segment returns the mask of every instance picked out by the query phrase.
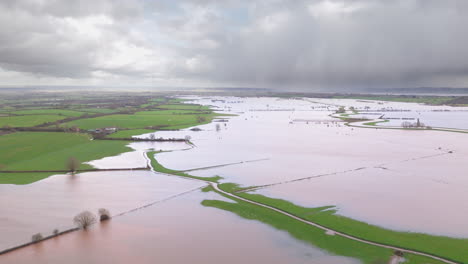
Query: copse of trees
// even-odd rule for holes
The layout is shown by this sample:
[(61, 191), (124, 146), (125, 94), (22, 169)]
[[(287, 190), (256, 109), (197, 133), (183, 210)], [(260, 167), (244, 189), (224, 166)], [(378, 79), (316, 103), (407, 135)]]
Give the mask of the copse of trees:
[(425, 124), (421, 122), (420, 121), (418, 117), (417, 122), (412, 123), (414, 122), (412, 122), (406, 121), (402, 122), (401, 126), (404, 128), (426, 128)]

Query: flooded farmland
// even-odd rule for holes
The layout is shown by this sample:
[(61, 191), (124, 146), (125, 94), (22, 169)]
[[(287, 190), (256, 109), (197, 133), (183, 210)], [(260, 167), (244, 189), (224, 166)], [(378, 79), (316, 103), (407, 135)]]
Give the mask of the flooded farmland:
[[(213, 165), (243, 162), (235, 165), (192, 171), (191, 174), (206, 177), (217, 175), (224, 177), (223, 181), (239, 183), (243, 186), (274, 185), (259, 189), (258, 193), (273, 197), (289, 200), (304, 206), (312, 207), (334, 205), (338, 207), (338, 213), (365, 222), (396, 230), (462, 237), (468, 237), (468, 233), (464, 219), (468, 218), (468, 178), (463, 175), (468, 168), (466, 161), (468, 157), (468, 138), (465, 134), (429, 131), (380, 130), (348, 127), (341, 123), (329, 122), (330, 105), (334, 100), (327, 100), (325, 105), (313, 102), (299, 104), (293, 100), (267, 99), (249, 99), (242, 103), (228, 104), (231, 111), (241, 115), (231, 118), (218, 132), (212, 124), (200, 127), (205, 130), (201, 132), (179, 131), (180, 135), (190, 133), (197, 147), (189, 151), (164, 153), (157, 155), (159, 161), (168, 168), (181, 170), (208, 167)], [(414, 108), (428, 107), (408, 103), (395, 103), (396, 107)], [(158, 132), (157, 135), (166, 135), (172, 132)], [(291, 105), (300, 105), (293, 110), (289, 109)], [(272, 105), (276, 107), (270, 111), (265, 110)], [(306, 122), (290, 122), (299, 119)], [(288, 183), (294, 180), (301, 180), (294, 183)], [(205, 103), (201, 99), (196, 103)], [(265, 111), (256, 111), (252, 109), (261, 109)], [(339, 99), (335, 104), (342, 104)], [(423, 221), (429, 218), (433, 221)]]
[[(147, 166), (146, 150), (157, 150), (156, 158), (164, 167), (182, 171), (189, 170), (191, 175), (203, 177), (222, 176), (221, 182), (236, 183), (244, 187), (256, 186), (254, 193), (287, 200), (305, 207), (336, 206), (338, 214), (392, 230), (416, 232), (455, 237), (468, 238), (468, 179), (465, 174), (468, 169), (468, 138), (467, 134), (424, 130), (419, 131), (389, 130), (350, 127), (330, 115), (341, 105), (371, 110), (379, 110), (382, 105), (351, 100), (216, 97), (187, 97), (199, 104), (212, 106), (216, 111), (233, 115), (223, 117), (209, 124), (197, 126), (198, 130), (162, 131), (155, 133), (156, 137), (171, 138), (183, 138), (189, 136), (193, 145), (182, 143), (136, 142), (129, 144), (135, 151), (88, 162), (97, 168), (131, 168)], [(188, 260), (195, 263), (237, 263), (242, 262), (273, 263), (361, 263), (356, 259), (340, 257), (294, 239), (288, 234), (258, 222), (246, 220), (228, 212), (199, 205), (203, 199), (226, 199), (213, 193), (203, 193), (199, 190), (205, 183), (148, 171), (120, 171), (116, 172), (92, 172), (75, 175), (57, 175), (26, 186), (0, 185), (0, 205), (2, 212), (0, 219), (0, 248), (6, 248), (29, 241), (32, 234), (39, 232), (47, 235), (55, 228), (62, 230), (72, 227), (72, 217), (83, 210), (95, 211), (99, 208), (108, 208), (114, 215), (158, 201), (162, 202), (118, 217), (107, 223), (97, 225), (89, 230), (70, 233), (2, 256), (2, 263), (86, 263), (127, 263), (135, 260), (139, 263), (153, 263), (155, 259), (164, 263), (182, 263)], [(430, 107), (406, 103), (386, 103), (386, 107), (417, 109)], [(453, 127), (464, 128), (463, 121)], [(451, 127), (452, 123), (441, 123), (441, 126)], [(164, 201), (179, 194), (185, 195)]]
[[(84, 231), (70, 233), (2, 256), (2, 263), (9, 264), (44, 263), (126, 263), (132, 262), (154, 264), (155, 260), (162, 263), (184, 263), (188, 261), (195, 263), (237, 263), (242, 262), (277, 263), (356, 264), (361, 262), (354, 259), (331, 255), (322, 250), (291, 238), (288, 234), (257, 222), (245, 220), (230, 213), (211, 208), (204, 207), (199, 203), (204, 199), (224, 199), (213, 193), (207, 194), (195, 191), (185, 195), (115, 218)], [(164, 177), (159, 174), (154, 177)]]

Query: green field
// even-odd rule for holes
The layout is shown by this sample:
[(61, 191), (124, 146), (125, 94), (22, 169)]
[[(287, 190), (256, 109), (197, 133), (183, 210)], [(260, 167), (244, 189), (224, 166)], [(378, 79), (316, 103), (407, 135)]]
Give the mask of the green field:
[(11, 112), (12, 114), (21, 115), (58, 115), (68, 117), (76, 117), (85, 114), (84, 112), (62, 109), (35, 109), (33, 110), (20, 110)]
[(26, 115), (22, 116), (16, 116), (0, 117), (0, 127), (7, 127), (5, 126), (14, 127), (31, 127), (42, 124), (48, 122), (54, 122), (66, 118), (66, 116), (52, 115)]
[[(129, 142), (121, 141), (104, 141), (90, 140), (89, 136), (85, 134), (59, 133), (37, 132), (19, 132), (11, 134), (0, 136), (0, 162), (3, 170), (66, 170), (65, 165), (69, 157), (76, 157), (80, 162), (84, 162), (115, 155), (132, 150), (125, 145)], [(4, 175), (0, 173), (0, 183), (11, 183), (20, 184), (29, 183), (38, 180), (32, 175), (22, 175), (18, 172), (17, 179), (12, 177), (12, 175)], [(92, 166), (85, 164), (81, 164), (80, 169), (88, 169)], [(51, 175), (43, 174), (44, 177)]]
[[(141, 129), (149, 127), (165, 128), (173, 126), (188, 127), (204, 123), (208, 123), (219, 114), (214, 113), (198, 114), (192, 111), (174, 110), (167, 110), (163, 111), (152, 111), (138, 112), (133, 115), (111, 115), (93, 118), (83, 119), (73, 121), (63, 124), (69, 126), (76, 126), (82, 129), (90, 129), (108, 127), (112, 127), (134, 129)], [(205, 121), (200, 121), (198, 117), (202, 117)]]

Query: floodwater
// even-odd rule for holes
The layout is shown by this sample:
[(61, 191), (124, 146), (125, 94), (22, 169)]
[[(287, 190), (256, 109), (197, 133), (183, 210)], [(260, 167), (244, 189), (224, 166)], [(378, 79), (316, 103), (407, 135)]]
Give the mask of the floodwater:
[[(203, 199), (214, 199), (230, 201), (214, 193), (203, 193), (198, 189), (206, 185), (203, 182), (146, 171), (91, 172), (74, 175), (55, 175), (33, 184), (20, 186), (12, 185), (0, 185), (0, 206), (2, 213), (0, 220), (0, 250), (29, 242), (32, 235), (39, 232), (46, 236), (52, 234), (53, 229), (64, 230), (72, 227), (72, 217), (84, 210), (95, 212), (100, 208), (108, 208), (112, 215), (119, 215), (108, 222), (96, 225), (86, 231), (80, 231), (67, 234), (0, 256), (0, 263), (127, 263), (131, 262), (146, 263), (184, 263), (188, 261), (196, 263), (237, 263), (241, 262), (278, 263), (321, 263), (330, 264), (343, 263), (356, 264), (361, 262), (354, 259), (331, 255), (320, 249), (296, 240), (288, 234), (258, 222), (246, 220), (231, 213), (216, 209), (203, 207), (200, 203)], [(147, 150), (190, 150), (191, 146), (184, 143), (156, 142), (134, 142), (129, 145), (134, 151), (90, 162), (96, 168), (118, 168), (143, 167), (147, 165), (147, 161), (143, 154)]]
[(103, 169), (120, 168), (118, 169), (133, 168), (143, 168), (147, 166), (147, 161), (143, 154), (149, 150), (161, 151), (159, 150), (170, 151), (188, 149), (192, 147), (184, 142), (134, 142), (127, 145), (130, 147), (135, 150), (134, 151), (123, 153), (119, 155), (110, 157), (106, 157), (101, 159), (88, 162), (86, 162), (96, 168)]
[[(201, 131), (182, 130), (157, 132), (155, 136), (182, 138), (189, 135), (195, 147), (183, 143), (159, 142), (136, 142), (129, 144), (135, 151), (90, 162), (96, 168), (117, 168), (146, 167), (147, 161), (143, 154), (148, 149), (173, 151), (157, 154), (158, 161), (168, 168), (180, 170), (199, 169), (189, 172), (194, 175), (208, 177), (220, 174), (225, 182), (233, 182), (245, 186), (265, 186), (255, 192), (311, 207), (336, 204), (339, 214), (391, 229), (460, 237), (468, 237), (468, 177), (468, 136), (464, 134), (434, 131), (383, 130), (348, 127), (329, 116), (340, 105), (373, 110), (403, 107), (420, 111), (427, 106), (413, 104), (364, 102), (352, 100), (252, 98), (220, 97), (200, 98), (192, 97), (196, 103), (215, 106), (221, 113), (238, 114), (199, 127)], [(119, 171), (115, 172), (94, 172), (72, 175), (57, 175), (29, 185), (0, 185), (0, 249), (6, 248), (30, 241), (32, 235), (39, 232), (47, 236), (55, 229), (63, 230), (72, 227), (72, 217), (84, 210), (95, 212), (101, 207), (109, 209), (113, 215), (187, 192), (192, 192), (113, 219), (108, 223), (97, 225), (89, 230), (71, 233), (1, 256), (0, 263), (152, 263), (156, 262), (169, 263), (240, 263), (360, 263), (352, 259), (335, 256), (291, 238), (288, 234), (258, 222), (244, 219), (226, 211), (200, 206), (202, 199), (225, 199), (213, 193), (203, 193), (195, 189), (205, 185), (197, 181), (145, 171)]]
[(388, 122), (382, 123), (378, 123), (379, 126), (401, 126), (402, 122), (408, 121), (409, 122), (416, 123), (417, 119), (418, 119), (427, 126), (443, 128), (468, 129), (468, 107), (456, 107), (440, 105), (436, 106), (412, 103), (376, 101), (361, 100), (339, 99), (307, 99), (316, 102), (324, 103), (336, 106), (341, 105), (348, 107), (352, 106), (361, 113), (357, 115), (353, 115), (353, 117), (375, 119), (381, 116), (384, 120), (388, 118)]
[(248, 221), (228, 212), (212, 208), (204, 207), (199, 203), (204, 199), (225, 199), (213, 193), (202, 193), (198, 191), (116, 218), (85, 231), (74, 232), (22, 249), (7, 254), (1, 257), (2, 263), (8, 264), (33, 263), (123, 263), (233, 263), (292, 263), (303, 264), (307, 263), (326, 264), (356, 264), (361, 262), (350, 258), (330, 255), (319, 249), (291, 238), (287, 233), (275, 230), (268, 226), (255, 221)]
[(64, 230), (73, 227), (72, 219), (76, 215), (85, 210), (97, 213), (98, 208), (107, 208), (112, 214), (116, 214), (199, 187), (204, 186), (198, 182), (156, 174), (149, 171), (119, 171), (115, 172), (94, 172), (78, 174), (74, 176), (68, 175), (56, 175), (35, 183), (23, 186), (11, 185), (0, 185), (0, 206), (1, 210), (0, 225), (0, 248), (4, 249), (30, 241), (32, 235), (40, 232), (44, 235), (50, 235), (54, 229)]
[[(331, 111), (321, 108), (315, 103), (302, 101), (301, 106), (294, 110), (289, 109), (297, 100), (279, 100), (272, 98), (242, 98), (243, 102), (234, 104), (215, 102), (222, 109), (229, 109), (239, 115), (220, 125), (219, 132), (213, 123), (199, 127), (204, 131), (157, 132), (158, 136), (190, 135), (196, 147), (188, 151), (157, 154), (159, 161), (167, 168), (185, 170), (239, 162), (243, 163), (222, 167), (192, 171), (191, 174), (206, 177), (217, 175), (224, 177), (224, 182), (234, 182), (246, 186), (281, 184), (258, 190), (261, 194), (293, 201), (298, 204), (311, 207), (330, 205), (336, 205), (340, 214), (390, 229), (462, 237), (468, 237), (468, 224), (463, 220), (468, 218), (468, 178), (465, 173), (468, 169), (468, 136), (464, 134), (432, 131), (383, 130), (347, 127), (329, 120)], [(268, 104), (285, 111), (250, 111), (254, 109), (267, 109)], [(424, 106), (415, 104), (404, 104), (408, 109), (413, 105), (417, 108)], [(308, 178), (292, 184), (287, 181)], [(213, 102), (200, 100), (195, 102), (209, 104)]]

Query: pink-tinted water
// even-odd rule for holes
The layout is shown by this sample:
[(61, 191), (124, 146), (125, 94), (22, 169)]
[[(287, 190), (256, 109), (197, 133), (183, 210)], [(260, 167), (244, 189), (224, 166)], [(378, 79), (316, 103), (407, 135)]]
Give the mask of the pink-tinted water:
[(149, 171), (118, 171), (116, 172), (100, 172), (84, 173), (73, 176), (69, 175), (57, 175), (29, 185), (20, 186), (12, 185), (0, 185), (0, 206), (1, 210), (0, 221), (0, 248), (3, 249), (30, 241), (33, 234), (40, 233), (44, 235), (50, 235), (54, 229), (64, 230), (73, 226), (72, 220), (75, 215), (85, 210), (89, 210), (96, 213), (99, 208), (107, 208), (112, 214), (116, 214), (204, 185), (202, 183), (153, 173)]
[(282, 263), (351, 264), (360, 262), (346, 257), (332, 256), (321, 250), (297, 241), (284, 232), (278, 231), (258, 222), (245, 220), (230, 213), (212, 208), (207, 208), (200, 205), (202, 199), (221, 198), (212, 194), (204, 194), (199, 192), (189, 194), (121, 217), (115, 218), (108, 222), (94, 227), (89, 230), (76, 232), (55, 238), (5, 255), (0, 258), (1, 262), (6, 264), (35, 263), (43, 264), (50, 263), (169, 263)]
[[(289, 184), (278, 185), (258, 192), (271, 196), (290, 200), (305, 206), (338, 205), (340, 214), (392, 229), (464, 237), (468, 237), (468, 224), (462, 220), (468, 218), (468, 151), (468, 134), (431, 131), (417, 131), (383, 130), (349, 127), (327, 121), (329, 111), (308, 111), (316, 105), (309, 103), (309, 108), (302, 104), (300, 109), (284, 111), (249, 111), (251, 103), (257, 109), (263, 109), (276, 104), (278, 109), (288, 109), (294, 101), (245, 98), (243, 103), (231, 104), (232, 111), (241, 115), (229, 118), (229, 123), (221, 123), (221, 130), (217, 132), (213, 123), (201, 127), (205, 131), (197, 132), (186, 131), (157, 133), (162, 135), (189, 134), (197, 147), (187, 151), (157, 154), (158, 160), (167, 167), (174, 169), (191, 169), (229, 163), (261, 159), (267, 160), (191, 172), (198, 176), (223, 176), (225, 182), (234, 182), (246, 186), (286, 182), (291, 180), (331, 174), (327, 176)], [(313, 120), (309, 122), (293, 122), (298, 119)], [(412, 103), (404, 106), (411, 107)]]

